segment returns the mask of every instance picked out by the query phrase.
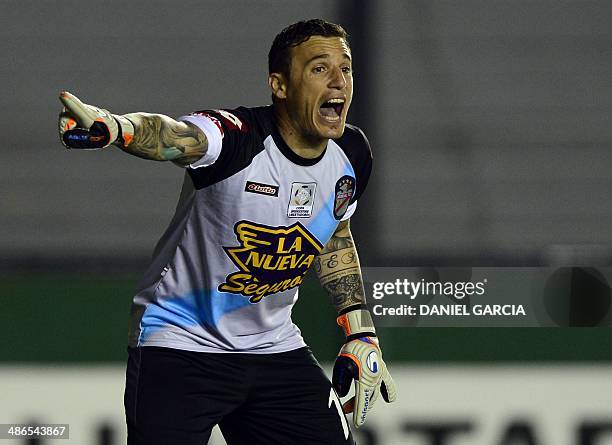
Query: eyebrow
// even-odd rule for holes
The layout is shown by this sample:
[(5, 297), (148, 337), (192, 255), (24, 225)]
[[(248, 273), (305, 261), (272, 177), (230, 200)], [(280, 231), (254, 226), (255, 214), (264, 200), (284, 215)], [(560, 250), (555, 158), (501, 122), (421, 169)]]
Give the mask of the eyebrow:
[[(315, 55), (306, 62), (306, 66), (315, 60), (320, 59), (326, 59), (330, 58), (330, 55), (326, 53), (324, 54)], [(348, 54), (344, 53), (343, 54), (343, 58), (349, 60), (347, 61), (352, 62), (352, 60), (350, 56)]]

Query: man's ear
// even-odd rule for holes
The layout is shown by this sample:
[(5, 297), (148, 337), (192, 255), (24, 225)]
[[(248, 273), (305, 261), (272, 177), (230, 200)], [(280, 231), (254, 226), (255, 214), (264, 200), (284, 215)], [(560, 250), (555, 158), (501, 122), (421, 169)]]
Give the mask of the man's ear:
[(268, 83), (272, 91), (273, 96), (279, 99), (286, 99), (286, 84), (285, 77), (280, 73), (271, 73), (268, 79)]

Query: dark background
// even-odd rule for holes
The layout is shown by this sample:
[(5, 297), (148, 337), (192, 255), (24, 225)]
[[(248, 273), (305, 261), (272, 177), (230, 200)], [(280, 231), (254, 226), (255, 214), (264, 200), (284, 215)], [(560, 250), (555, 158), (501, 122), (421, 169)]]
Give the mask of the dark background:
[[(298, 19), (321, 17), (343, 24), (350, 34), (355, 64), (355, 98), (350, 120), (367, 130), (375, 155), (375, 173), (352, 223), (364, 266), (467, 266), (610, 265), (612, 257), (612, 153), (609, 146), (612, 135), (612, 3), (605, 1), (528, 0), (522, 1), (235, 1), (44, 2), (7, 0), (0, 3), (0, 30), (3, 156), (0, 165), (0, 335), (0, 360), (6, 362), (123, 361), (129, 308), (133, 290), (157, 240), (173, 214), (184, 172), (173, 165), (143, 161), (112, 149), (96, 152), (65, 151), (57, 138), (58, 92), (66, 88), (85, 101), (119, 113), (146, 111), (178, 116), (202, 108), (268, 104), (267, 51), (276, 33)], [(407, 329), (395, 328), (382, 331), (386, 358), (399, 361), (612, 361), (609, 329)], [(322, 361), (333, 360), (341, 341), (330, 304), (312, 280), (302, 292), (294, 317)]]

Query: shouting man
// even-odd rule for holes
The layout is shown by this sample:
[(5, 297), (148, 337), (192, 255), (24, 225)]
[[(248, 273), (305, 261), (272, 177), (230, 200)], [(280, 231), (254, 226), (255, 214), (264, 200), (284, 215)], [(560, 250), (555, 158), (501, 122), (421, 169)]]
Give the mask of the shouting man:
[[(269, 82), (273, 105), (255, 108), (201, 110), (175, 120), (164, 115), (144, 113), (117, 115), (84, 103), (66, 91), (59, 96), (64, 105), (59, 124), (60, 138), (69, 149), (95, 149), (116, 145), (126, 152), (150, 160), (170, 161), (185, 168), (185, 181), (175, 216), (156, 247), (154, 256), (133, 300), (125, 397), (129, 445), (203, 445), (217, 423), (228, 444), (354, 444), (344, 413), (353, 412), (353, 424), (360, 427), (380, 394), (388, 403), (396, 398), (396, 389), (384, 363), (365, 297), (359, 262), (348, 223), (369, 180), (372, 158), (369, 144), (361, 129), (345, 123), (353, 95), (352, 57), (346, 32), (338, 25), (316, 19), (292, 24), (276, 36), (269, 53)], [(333, 300), (346, 340), (335, 363), (332, 385), (324, 374), (291, 318), (291, 310), (306, 272), (312, 266)], [(341, 407), (338, 396), (346, 396), (355, 381), (355, 396)]]

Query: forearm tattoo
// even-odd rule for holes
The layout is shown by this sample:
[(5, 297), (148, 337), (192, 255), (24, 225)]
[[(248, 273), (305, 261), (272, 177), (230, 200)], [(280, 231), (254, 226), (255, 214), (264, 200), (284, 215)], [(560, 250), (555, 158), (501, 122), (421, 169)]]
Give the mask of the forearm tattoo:
[(188, 165), (198, 160), (206, 153), (208, 146), (207, 138), (201, 130), (189, 123), (176, 121), (166, 116), (156, 114), (140, 113), (132, 113), (124, 116), (134, 123), (134, 139), (124, 150), (134, 155), (142, 158), (160, 161), (171, 161), (183, 165)]
[(352, 237), (349, 232), (348, 236), (340, 236), (335, 233), (315, 260), (314, 267), (321, 283), (331, 297), (334, 305), (338, 311), (353, 305), (365, 303), (365, 293), (357, 254)]

